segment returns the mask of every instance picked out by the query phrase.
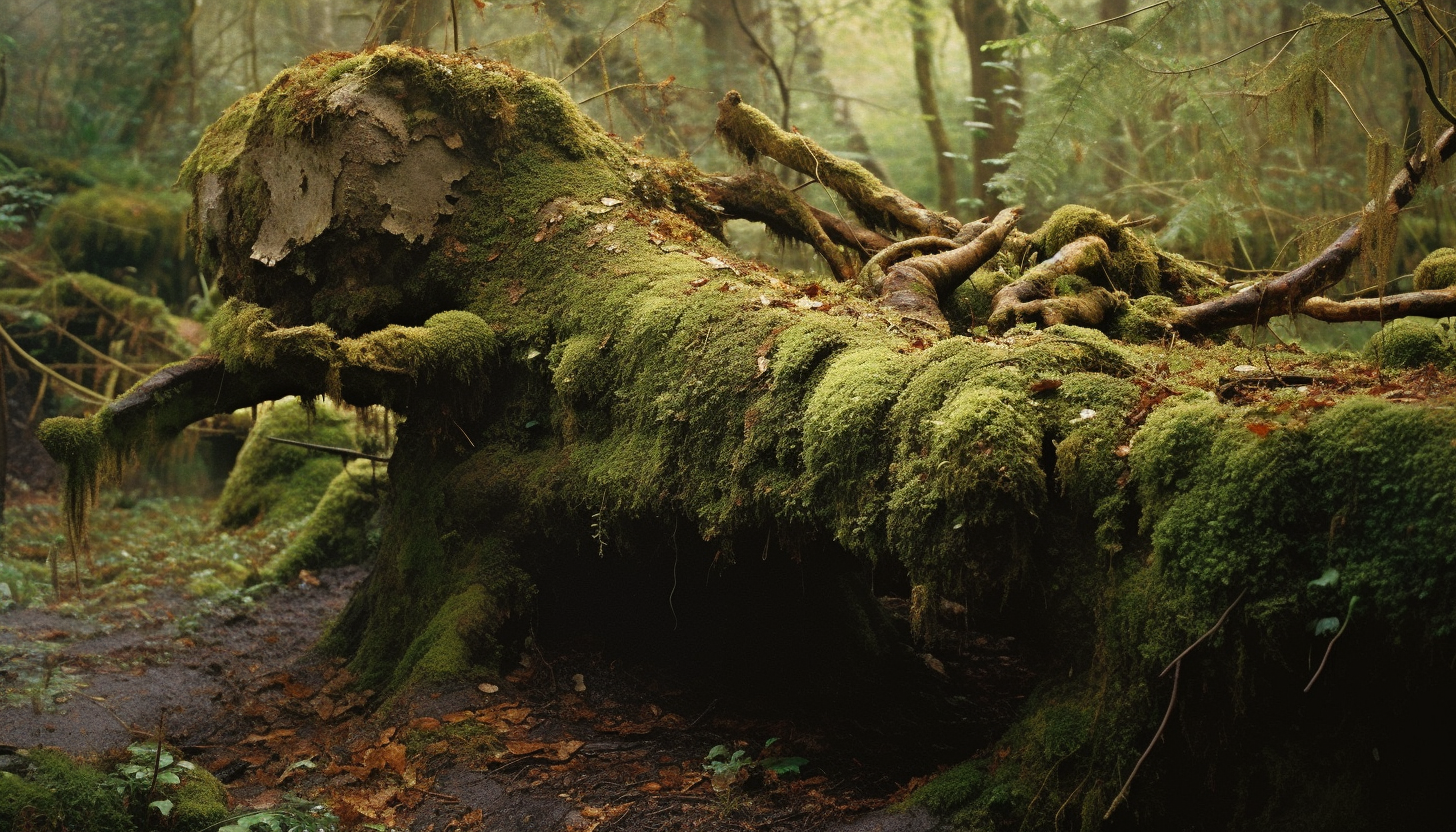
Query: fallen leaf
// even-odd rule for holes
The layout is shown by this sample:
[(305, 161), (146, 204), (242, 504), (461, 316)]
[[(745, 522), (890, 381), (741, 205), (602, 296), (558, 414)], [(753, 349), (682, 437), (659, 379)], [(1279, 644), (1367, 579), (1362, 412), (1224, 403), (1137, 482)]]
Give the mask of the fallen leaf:
[(488, 694), (493, 694), (499, 692), (499, 687), (496, 685), (488, 683), (483, 683), (478, 686), (478, 690), (483, 693)]
[(1130, 453), (1131, 449), (1130, 445), (1124, 444), (1118, 446), (1114, 451), (1114, 455), (1119, 458), (1126, 458)]
[(441, 725), (440, 720), (430, 717), (422, 717), (413, 719), (408, 723), (408, 727), (413, 730), (417, 730), (426, 731), (438, 729)]
[(313, 697), (317, 690), (311, 686), (289, 680), (284, 686), (284, 692), (289, 696), (296, 699), (308, 699)]
[(469, 711), (460, 711), (446, 714), (439, 718), (443, 723), (452, 724), (462, 722), (470, 719), (474, 717), (476, 713)]
[(603, 197), (600, 201), (602, 205), (609, 207), (614, 207), (622, 204), (622, 200), (610, 197)]
[(707, 278), (698, 278), (690, 281), (690, 285), (694, 287), (701, 287), (705, 285), (709, 282)]
[(283, 728), (272, 731), (265, 735), (251, 734), (242, 741), (242, 744), (251, 744), (272, 742), (285, 737), (290, 737), (295, 734), (295, 730), (290, 728)]
[(301, 570), (298, 575), (298, 580), (302, 583), (312, 587), (318, 587), (320, 583), (319, 579), (308, 570)]
[(1262, 438), (1267, 436), (1270, 432), (1277, 428), (1277, 425), (1261, 422), (1246, 423), (1246, 427), (1249, 431)]
[(1055, 390), (1061, 387), (1063, 383), (1062, 379), (1050, 378), (1045, 378), (1032, 382), (1029, 388), (1029, 393), (1033, 395)]

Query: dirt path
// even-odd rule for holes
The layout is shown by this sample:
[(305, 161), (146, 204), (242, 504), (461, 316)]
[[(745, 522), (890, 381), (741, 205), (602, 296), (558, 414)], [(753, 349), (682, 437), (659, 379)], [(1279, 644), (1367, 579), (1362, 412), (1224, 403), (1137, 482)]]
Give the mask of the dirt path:
[[(86, 601), (0, 612), (0, 655), (8, 698), (0, 710), (0, 745), (49, 745), (80, 753), (110, 750), (164, 726), (166, 739), (227, 783), (236, 808), (269, 807), (291, 793), (328, 803), (349, 829), (369, 824), (416, 832), (463, 830), (831, 830), (835, 832), (927, 832), (937, 825), (923, 813), (884, 811), (943, 762), (961, 759), (1003, 726), (1031, 681), (1010, 641), (969, 634), (946, 661), (948, 687), (968, 716), (955, 745), (901, 732), (914, 716), (894, 713), (829, 716), (804, 703), (757, 702), (658, 667), (594, 652), (590, 646), (554, 645), (527, 657), (501, 684), (420, 691), (384, 704), (356, 686), (341, 662), (312, 653), (310, 646), (367, 571), (356, 567), (328, 571), (254, 598), (224, 593), (222, 602), (193, 599), (166, 583), (139, 599), (108, 607), (106, 587), (91, 590)], [(805, 757), (800, 775), (780, 778), (753, 765), (714, 788), (703, 758), (717, 744), (753, 759), (767, 755)], [(266, 556), (276, 538), (238, 540)], [(110, 543), (128, 542), (124, 525)]]

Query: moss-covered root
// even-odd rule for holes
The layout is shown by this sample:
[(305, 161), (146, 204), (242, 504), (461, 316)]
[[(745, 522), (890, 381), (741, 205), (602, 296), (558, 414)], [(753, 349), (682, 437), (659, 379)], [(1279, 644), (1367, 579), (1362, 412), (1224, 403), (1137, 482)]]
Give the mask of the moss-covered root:
[(762, 223), (778, 236), (809, 244), (827, 263), (831, 271), (839, 280), (847, 282), (854, 279), (856, 271), (845, 252), (830, 238), (809, 205), (770, 174), (757, 168), (732, 176), (707, 176), (699, 183), (709, 201), (721, 205), (727, 216)]
[[(1064, 281), (1069, 285), (1058, 287), (1058, 282), (1073, 276), (1099, 274), (1112, 261), (1109, 247), (1101, 237), (1088, 235), (1077, 239), (1065, 245), (1052, 257), (1029, 270), (1017, 281), (1000, 289), (993, 298), (989, 326), (992, 332), (1001, 333), (1020, 323), (1030, 322), (1043, 326), (1065, 323), (1097, 328), (1109, 313), (1125, 302), (1125, 298), (1101, 288), (1085, 285), (1087, 281)], [(1081, 291), (1058, 292), (1059, 287)]]
[(1004, 210), (974, 238), (965, 244), (944, 252), (914, 257), (890, 267), (879, 288), (882, 304), (904, 316), (931, 323), (938, 329), (946, 328), (945, 317), (940, 305), (943, 299), (948, 300), (959, 286), (973, 273), (997, 254), (1023, 212), (1019, 206)]
[(818, 181), (846, 198), (857, 215), (873, 228), (952, 238), (961, 226), (954, 218), (930, 210), (883, 183), (858, 163), (837, 157), (802, 135), (783, 130), (762, 112), (744, 103), (740, 94), (733, 90), (719, 104), (718, 133), (751, 163), (759, 156), (766, 156)]
[(334, 478), (310, 515), (303, 529), (290, 545), (279, 554), (265, 571), (270, 579), (281, 581), (292, 579), (300, 570), (345, 565), (366, 560), (377, 551), (378, 534), (373, 522), (379, 510), (387, 484), (387, 475), (382, 464), (361, 458), (350, 463)]
[(357, 448), (350, 417), (320, 401), (309, 407), (297, 399), (287, 399), (268, 408), (253, 428), (238, 457), (217, 505), (215, 521), (222, 528), (233, 528), (259, 520), (282, 523), (298, 520), (312, 512), (340, 471), (341, 465), (336, 456), (271, 440), (281, 438), (349, 449)]

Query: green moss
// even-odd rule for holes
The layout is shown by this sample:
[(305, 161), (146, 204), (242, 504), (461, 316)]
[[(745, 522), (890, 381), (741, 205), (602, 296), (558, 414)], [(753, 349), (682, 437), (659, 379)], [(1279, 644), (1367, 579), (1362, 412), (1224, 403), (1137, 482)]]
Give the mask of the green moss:
[(342, 467), (337, 456), (270, 441), (268, 436), (352, 449), (357, 448), (348, 417), (319, 402), (310, 409), (294, 398), (273, 404), (257, 421), (242, 448), (216, 507), (216, 522), (223, 528), (236, 527), (262, 519), (276, 523), (284, 523), (300, 519), (311, 513)]
[(1153, 343), (1167, 339), (1172, 332), (1171, 323), (1178, 305), (1174, 300), (1162, 295), (1144, 295), (1114, 312), (1108, 324), (1107, 331), (1112, 337), (1133, 344)]
[(1134, 297), (1160, 292), (1161, 285), (1156, 249), (1134, 231), (1122, 227), (1108, 215), (1094, 209), (1078, 205), (1066, 205), (1056, 210), (1031, 238), (1031, 243), (1044, 261), (1066, 245), (1083, 236), (1098, 236), (1107, 243), (1112, 257), (1106, 276), (1112, 289), (1123, 291)]
[(1397, 368), (1417, 368), (1432, 364), (1442, 368), (1456, 361), (1456, 347), (1448, 329), (1440, 324), (1414, 319), (1401, 319), (1390, 323), (1370, 338), (1364, 349), (1364, 357), (1382, 366)]
[(388, 482), (383, 465), (363, 459), (351, 462), (331, 482), (298, 535), (267, 567), (266, 574), (274, 580), (290, 580), (301, 570), (358, 563), (372, 557), (377, 547), (377, 531), (370, 529)]
[(69, 832), (128, 832), (136, 828), (131, 816), (126, 811), (123, 800), (104, 773), (73, 760), (62, 752), (45, 749), (35, 749), (28, 753), (31, 767), (30, 781), (52, 792), (63, 813), (61, 828)]
[(16, 774), (5, 772), (0, 774), (0, 828), (17, 832), (50, 832), (61, 829), (63, 814), (62, 808), (54, 793), (47, 787), (25, 779)]
[(171, 814), (172, 828), (180, 832), (205, 832), (218, 826), (229, 817), (227, 790), (220, 781), (209, 772), (199, 767), (194, 767), (188, 771), (173, 794), (174, 807)]
[(67, 269), (106, 276), (146, 295), (156, 296), (178, 306), (197, 291), (183, 241), (186, 225), (187, 197), (173, 192), (149, 193), (102, 186), (81, 191), (57, 202), (43, 218), (43, 239)]
[(1456, 283), (1456, 248), (1439, 248), (1427, 255), (1416, 268), (1414, 274), (1414, 289), (1421, 290), (1446, 289)]

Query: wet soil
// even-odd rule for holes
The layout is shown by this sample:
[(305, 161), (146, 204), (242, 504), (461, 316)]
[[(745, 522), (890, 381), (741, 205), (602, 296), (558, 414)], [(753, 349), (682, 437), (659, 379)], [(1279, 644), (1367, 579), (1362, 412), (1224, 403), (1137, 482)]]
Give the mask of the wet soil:
[[(73, 607), (14, 609), (0, 613), (0, 655), (11, 695), (0, 709), (0, 746), (56, 746), (75, 753), (99, 753), (159, 733), (227, 784), (236, 809), (267, 808), (292, 794), (327, 803), (349, 829), (372, 823), (399, 830), (743, 830), (747, 829), (922, 832), (938, 826), (919, 811), (893, 811), (894, 804), (935, 772), (987, 745), (1012, 717), (1033, 679), (1014, 641), (971, 632), (947, 639), (926, 662), (945, 674), (936, 694), (953, 703), (960, 725), (912, 732), (917, 714), (884, 711), (821, 712), (808, 702), (710, 687), (669, 667), (605, 653), (589, 639), (535, 646), (499, 684), (465, 685), (410, 693), (387, 702), (358, 688), (341, 660), (311, 650), (316, 638), (368, 571), (354, 567), (311, 574), (287, 587), (228, 595), (222, 603), (205, 604), (165, 588), (122, 610), (102, 611), (98, 599), (81, 615)], [(774, 775), (757, 763), (715, 780), (703, 765), (709, 750), (720, 745), (753, 761), (785, 756), (805, 759), (798, 774)]]

